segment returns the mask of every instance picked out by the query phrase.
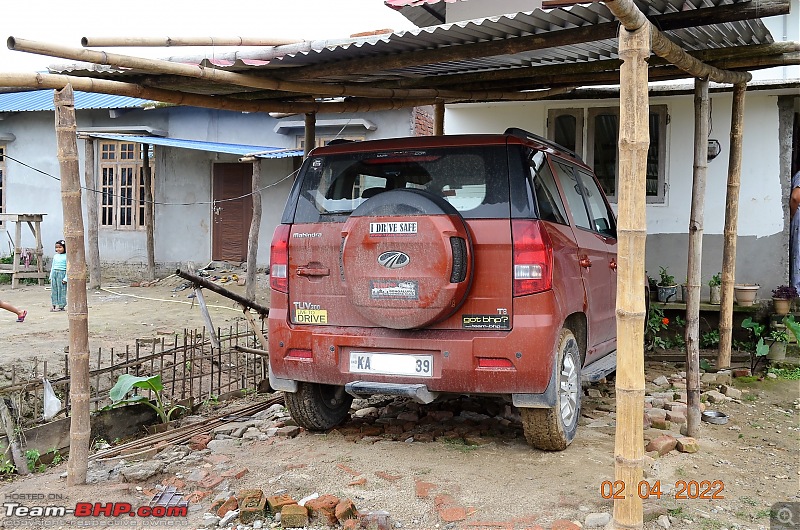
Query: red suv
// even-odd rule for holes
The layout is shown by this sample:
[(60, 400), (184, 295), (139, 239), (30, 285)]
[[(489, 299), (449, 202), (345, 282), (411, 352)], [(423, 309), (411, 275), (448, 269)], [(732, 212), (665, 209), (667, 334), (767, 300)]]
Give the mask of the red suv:
[(616, 231), (614, 215), (591, 169), (564, 148), (520, 129), (508, 129), (505, 134), (423, 137), (340, 143), (315, 149), (304, 163), (271, 245), (269, 336), (271, 385), (284, 392), (288, 409), (299, 424), (311, 430), (326, 430), (346, 419), (353, 397), (376, 394), (407, 396), (426, 404), (444, 394), (486, 394), (509, 400), (520, 410), (527, 442), (540, 449), (562, 450), (573, 441), (580, 413), (581, 381), (595, 381), (616, 370)]

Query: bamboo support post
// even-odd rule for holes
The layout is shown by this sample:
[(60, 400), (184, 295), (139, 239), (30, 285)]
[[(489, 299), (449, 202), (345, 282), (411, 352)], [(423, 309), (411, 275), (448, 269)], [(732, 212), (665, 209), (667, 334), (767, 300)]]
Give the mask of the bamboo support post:
[(4, 396), (0, 396), (0, 421), (2, 421), (3, 426), (11, 453), (13, 462), (17, 470), (17, 474), (26, 475), (30, 473), (25, 456), (23, 454), (15, 433), (15, 424), (6, 404)]
[(686, 365), (687, 395), (687, 435), (698, 436), (700, 425), (699, 324), (700, 289), (704, 224), (704, 211), (707, 165), (709, 118), (709, 83), (707, 79), (695, 79), (694, 114), (695, 127), (694, 131), (693, 180), (689, 227), (687, 275), (688, 281), (687, 290), (685, 339), (687, 352)]
[(738, 217), (744, 119), (744, 112), (746, 83), (737, 83), (734, 87), (732, 107), (732, 117), (730, 135), (730, 150), (729, 157), (724, 230), (720, 322), (720, 340), (716, 368), (730, 368), (731, 358), (733, 307), (733, 292), (734, 288), (738, 223)]
[(645, 282), (644, 260), (646, 237), (645, 197), (646, 193), (646, 167), (649, 142), (649, 109), (647, 79), (647, 58), (650, 54), (650, 29), (646, 26), (634, 31), (619, 29), (619, 54), (623, 61), (621, 69), (619, 145), (619, 219), (617, 301), (617, 329), (618, 345), (616, 393), (618, 414), (615, 441), (615, 480), (624, 482), (626, 494), (623, 499), (614, 499), (613, 528), (641, 528), (643, 523), (642, 499), (636, 493), (642, 477), (644, 395), (645, 391), (644, 368), (644, 333), (645, 307), (641, 288)]
[(445, 109), (445, 105), (443, 101), (437, 101), (434, 106), (434, 127), (433, 134), (436, 136), (440, 136), (444, 135), (444, 127)]
[(54, 93), (56, 131), (60, 171), (65, 240), (67, 245), (67, 257), (70, 264), (68, 271), (68, 303), (67, 307), (70, 339), (69, 355), (72, 377), (70, 392), (72, 404), (70, 432), (70, 457), (68, 461), (67, 486), (86, 483), (90, 437), (89, 401), (90, 397), (88, 327), (88, 309), (86, 289), (87, 273), (84, 243), (84, 229), (81, 204), (80, 176), (77, 149), (77, 133), (73, 89), (70, 85)]
[(307, 158), (311, 150), (313, 150), (316, 145), (316, 113), (311, 112), (305, 113), (304, 120), (304, 159)]
[(153, 185), (149, 154), (149, 144), (144, 143), (139, 145), (142, 152), (144, 191), (144, 204), (146, 239), (147, 265), (146, 276), (149, 281), (155, 279), (155, 258), (154, 229), (154, 214), (155, 207), (153, 197)]
[(262, 216), (261, 173), (261, 163), (260, 159), (256, 159), (252, 164), (252, 182), (251, 186), (252, 196), (252, 208), (253, 212), (248, 237), (247, 269), (245, 279), (246, 292), (245, 295), (248, 300), (255, 301), (256, 294), (257, 272), (257, 262), (259, 234)]
[(98, 211), (97, 176), (95, 169), (95, 141), (91, 138), (85, 138), (84, 143), (85, 159), (84, 176), (84, 185), (88, 192), (87, 198), (88, 250), (87, 256), (89, 271), (89, 280), (87, 285), (88, 289), (99, 289), (102, 283), (99, 247), (99, 228)]

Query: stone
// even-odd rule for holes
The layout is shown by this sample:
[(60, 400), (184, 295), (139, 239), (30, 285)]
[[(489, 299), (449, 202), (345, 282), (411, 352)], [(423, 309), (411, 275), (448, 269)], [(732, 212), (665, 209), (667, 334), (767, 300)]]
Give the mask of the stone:
[(337, 525), (337, 518), (335, 514), (336, 508), (340, 501), (338, 497), (329, 494), (325, 494), (315, 499), (312, 499), (307, 502), (305, 507), (308, 509), (308, 513), (314, 518), (318, 518), (330, 525)]
[(162, 472), (164, 465), (163, 461), (152, 460), (121, 469), (121, 474), (126, 482), (137, 482), (144, 481)]
[(234, 520), (239, 515), (239, 511), (237, 510), (231, 510), (233, 511), (229, 511), (219, 522), (218, 525), (221, 527), (227, 526), (227, 524)]
[(243, 524), (249, 524), (255, 520), (263, 518), (265, 514), (266, 498), (261, 490), (244, 490), (239, 492), (240, 520)]
[(732, 385), (732, 372), (729, 370), (721, 370), (716, 373), (716, 383), (722, 385)]
[(209, 434), (198, 434), (191, 437), (189, 441), (189, 446), (192, 450), (197, 451), (205, 449), (207, 447), (208, 443), (212, 441), (213, 437)]
[(667, 411), (662, 408), (654, 408), (645, 410), (645, 414), (652, 419), (666, 419)]
[(588, 514), (584, 522), (584, 527), (589, 528), (602, 528), (611, 521), (612, 515), (606, 512), (600, 513), (592, 513)]
[(711, 390), (702, 394), (707, 397), (708, 401), (712, 403), (720, 403), (726, 401), (726, 396), (723, 394), (715, 390)]
[(278, 429), (276, 433), (277, 436), (292, 438), (296, 437), (301, 431), (301, 428), (298, 426), (286, 426)]
[(657, 522), (658, 526), (666, 530), (668, 530), (671, 526), (670, 519), (669, 521), (669, 516), (665, 515), (662, 515), (658, 517)]
[(365, 407), (354, 412), (352, 416), (355, 418), (362, 418), (372, 416), (378, 416), (378, 409), (375, 407)]
[(742, 399), (742, 391), (731, 386), (723, 385), (721, 390), (724, 395), (732, 399)]
[(658, 455), (662, 456), (675, 448), (677, 444), (677, 440), (672, 436), (665, 434), (650, 441), (647, 445), (645, 449), (648, 452), (653, 451), (657, 451)]
[(679, 424), (686, 423), (686, 415), (682, 412), (677, 412), (671, 411), (667, 413), (666, 419), (673, 423)]
[(656, 429), (663, 430), (670, 430), (671, 423), (665, 419), (655, 418), (651, 418), (651, 427)]
[(715, 373), (712, 373), (706, 372), (702, 374), (701, 375), (700, 379), (701, 383), (715, 384), (717, 380), (717, 377)]
[(668, 387), (669, 385), (669, 380), (666, 376), (662, 375), (653, 380), (653, 384), (659, 387)]
[(699, 445), (696, 439), (687, 436), (676, 439), (676, 447), (679, 452), (686, 453), (695, 453), (699, 451)]
[(602, 394), (598, 389), (590, 388), (587, 391), (587, 396), (591, 398), (602, 398)]
[(280, 511), (280, 523), (282, 528), (302, 528), (308, 525), (308, 512), (307, 508), (296, 504), (290, 504), (282, 507)]

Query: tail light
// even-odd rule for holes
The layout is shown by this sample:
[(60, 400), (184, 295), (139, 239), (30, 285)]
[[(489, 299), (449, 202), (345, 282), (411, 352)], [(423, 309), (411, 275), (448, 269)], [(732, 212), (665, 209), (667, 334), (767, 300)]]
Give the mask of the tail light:
[(514, 220), (512, 224), (513, 252), (513, 296), (520, 296), (550, 290), (552, 286), (553, 260), (552, 244), (548, 235), (539, 222), (534, 220)]
[(289, 247), (289, 241), (290, 225), (278, 225), (275, 230), (271, 244), (270, 255), (270, 286), (272, 290), (284, 293), (288, 293), (288, 269)]

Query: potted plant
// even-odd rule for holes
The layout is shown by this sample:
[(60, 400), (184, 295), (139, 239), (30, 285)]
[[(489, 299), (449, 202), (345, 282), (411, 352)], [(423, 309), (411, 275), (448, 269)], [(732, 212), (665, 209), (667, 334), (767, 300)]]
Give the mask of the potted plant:
[(741, 306), (750, 306), (754, 305), (760, 287), (759, 284), (734, 284), (734, 295), (736, 303)]
[(720, 305), (721, 274), (719, 271), (710, 279), (708, 283), (710, 290), (710, 304)]
[(789, 313), (791, 302), (798, 294), (797, 290), (794, 286), (786, 285), (781, 285), (772, 290), (773, 305), (775, 313), (781, 315), (786, 315)]
[(781, 326), (781, 328), (777, 328), (770, 331), (768, 339), (772, 341), (769, 347), (769, 352), (767, 355), (767, 359), (772, 360), (781, 360), (785, 359), (788, 340), (788, 335), (785, 329), (785, 326)]
[(665, 303), (673, 299), (677, 296), (677, 285), (674, 276), (670, 275), (666, 267), (660, 267), (660, 278), (657, 285), (658, 301)]
[(747, 317), (741, 324), (742, 327), (749, 330), (755, 341), (754, 351), (750, 351), (750, 368), (752, 373), (755, 373), (756, 369), (761, 359), (766, 357), (769, 352), (769, 347), (766, 343), (763, 334), (766, 326), (765, 325), (753, 320), (752, 317)]

